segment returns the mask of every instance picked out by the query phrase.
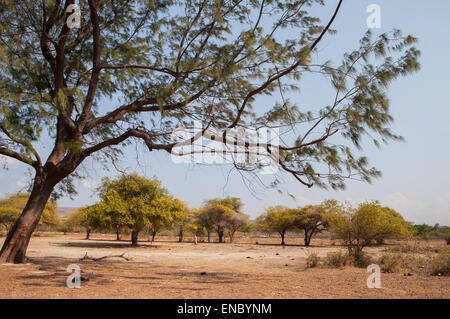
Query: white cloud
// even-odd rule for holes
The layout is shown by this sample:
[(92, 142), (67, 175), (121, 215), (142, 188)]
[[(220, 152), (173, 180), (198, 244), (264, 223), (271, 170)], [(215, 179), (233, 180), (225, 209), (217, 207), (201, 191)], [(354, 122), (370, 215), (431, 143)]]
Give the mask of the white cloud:
[(388, 206), (393, 208), (403, 215), (406, 219), (415, 223), (425, 223), (430, 224), (439, 223), (444, 225), (450, 225), (450, 192), (436, 195), (431, 198), (423, 198), (425, 199), (416, 198), (412, 199), (400, 192), (396, 192), (388, 195), (386, 201)]
[(81, 183), (83, 187), (89, 190), (93, 190), (97, 187), (97, 183), (84, 179), (86, 180), (82, 180)]
[(20, 179), (21, 180), (16, 181), (16, 185), (22, 188), (26, 187), (27, 185), (28, 187), (28, 178), (29, 177), (25, 176)]
[(295, 201), (296, 201), (299, 206), (314, 205), (320, 204), (319, 203), (319, 201), (305, 197), (301, 196), (300, 197), (296, 197)]
[(392, 193), (387, 196), (387, 201), (388, 205), (396, 210), (402, 211), (403, 210), (411, 210), (412, 208), (416, 208), (420, 207), (423, 208), (423, 204), (420, 203), (409, 199), (403, 193), (399, 192), (394, 192), (396, 193)]
[(92, 188), (92, 184), (87, 180), (82, 180), (81, 182), (84, 188), (85, 187), (86, 189), (90, 189)]

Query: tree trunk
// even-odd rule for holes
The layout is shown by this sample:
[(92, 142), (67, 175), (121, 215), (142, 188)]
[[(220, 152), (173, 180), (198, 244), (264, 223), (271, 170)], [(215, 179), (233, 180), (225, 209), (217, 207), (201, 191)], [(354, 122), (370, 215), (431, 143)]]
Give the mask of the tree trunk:
[(363, 256), (362, 249), (363, 251), (363, 246), (359, 245), (356, 245), (354, 248), (353, 253), (353, 255), (357, 261), (358, 260)]
[(308, 247), (310, 244), (311, 240), (314, 233), (314, 231), (312, 231), (309, 236), (308, 239)]
[(219, 243), (223, 243), (223, 232), (218, 232), (219, 239)]
[(179, 233), (179, 237), (178, 242), (182, 242), (183, 240), (184, 231), (182, 227), (181, 226)]
[(86, 230), (86, 235), (85, 239), (88, 240), (90, 239), (90, 235), (91, 231), (90, 227), (87, 227)]
[(285, 245), (285, 234), (283, 231), (281, 234), (280, 232), (281, 238), (281, 245)]
[(305, 231), (304, 242), (305, 246), (310, 246), (310, 240), (311, 236), (309, 236), (308, 232)]
[(152, 236), (152, 242), (156, 241), (155, 240), (155, 238), (157, 231), (153, 231)]
[(119, 241), (120, 241), (120, 230), (118, 229), (116, 229), (116, 240)]
[(138, 237), (139, 231), (137, 230), (133, 230), (131, 234), (131, 239), (132, 243), (130, 244), (133, 246), (137, 246), (138, 244)]
[(210, 238), (211, 240), (210, 236), (211, 232), (209, 230), (207, 233), (207, 238), (209, 244), (210, 242)]
[(34, 185), (27, 203), (21, 214), (12, 227), (7, 236), (0, 252), (0, 263), (24, 263), (26, 251), (31, 237), (39, 221), (43, 211), (53, 189), (53, 186), (51, 186), (36, 175)]

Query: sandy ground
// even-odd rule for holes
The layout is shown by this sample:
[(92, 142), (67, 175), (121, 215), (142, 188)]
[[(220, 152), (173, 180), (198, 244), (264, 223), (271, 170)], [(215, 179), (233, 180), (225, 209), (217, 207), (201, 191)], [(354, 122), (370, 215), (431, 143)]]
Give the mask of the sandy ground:
[[(113, 237), (95, 235), (92, 240), (84, 240), (82, 234), (44, 235), (32, 238), (28, 251), (29, 263), (20, 265), (0, 264), (0, 298), (227, 298), (413, 298), (450, 298), (450, 277), (441, 277), (416, 274), (410, 276), (400, 273), (381, 275), (381, 289), (368, 289), (366, 283), (368, 275), (365, 269), (346, 267), (342, 269), (306, 268), (306, 255), (311, 250), (323, 256), (342, 247), (334, 246), (328, 239), (315, 239), (313, 247), (307, 248), (298, 245), (280, 246), (278, 239), (240, 239), (235, 244), (201, 243), (195, 245), (190, 242), (163, 241), (163, 237), (154, 243), (142, 242), (140, 247), (131, 248), (128, 241), (113, 241)], [(80, 290), (66, 288), (67, 266), (76, 263), (81, 268), (83, 279)], [(118, 258), (105, 259), (101, 261), (79, 261), (87, 253), (93, 257), (125, 253), (133, 259), (129, 261)], [(368, 253), (374, 256), (381, 253), (382, 248), (368, 248)], [(300, 244), (300, 239), (287, 239), (288, 243)], [(5, 238), (0, 238), (1, 244)]]

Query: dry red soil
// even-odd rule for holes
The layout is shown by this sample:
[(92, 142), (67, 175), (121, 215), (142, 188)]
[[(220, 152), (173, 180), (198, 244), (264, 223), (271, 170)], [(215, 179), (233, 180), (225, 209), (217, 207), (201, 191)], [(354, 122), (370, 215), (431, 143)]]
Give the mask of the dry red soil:
[[(368, 274), (365, 269), (350, 267), (340, 269), (318, 268), (306, 269), (306, 256), (311, 250), (323, 257), (329, 252), (344, 249), (327, 239), (313, 239), (313, 247), (300, 247), (301, 239), (288, 239), (289, 246), (280, 247), (278, 238), (239, 239), (234, 244), (202, 243), (195, 245), (191, 242), (179, 243), (174, 239), (165, 241), (165, 236), (153, 243), (144, 241), (139, 247), (131, 248), (128, 241), (114, 241), (112, 236), (94, 235), (94, 239), (84, 240), (81, 234), (44, 234), (32, 238), (28, 251), (28, 264), (0, 264), (0, 298), (227, 298), (414, 298), (450, 298), (450, 277), (414, 273), (409, 276), (402, 273), (381, 274), (381, 289), (369, 289), (366, 284)], [(83, 280), (80, 289), (66, 288), (67, 268), (70, 264), (77, 264), (81, 268)], [(133, 259), (129, 261), (118, 258), (110, 258), (99, 261), (79, 260), (87, 253), (91, 258), (125, 253)], [(383, 247), (369, 247), (366, 252), (375, 257), (382, 252)], [(434, 242), (430, 245), (443, 246), (444, 242)], [(0, 238), (1, 245), (5, 238)]]

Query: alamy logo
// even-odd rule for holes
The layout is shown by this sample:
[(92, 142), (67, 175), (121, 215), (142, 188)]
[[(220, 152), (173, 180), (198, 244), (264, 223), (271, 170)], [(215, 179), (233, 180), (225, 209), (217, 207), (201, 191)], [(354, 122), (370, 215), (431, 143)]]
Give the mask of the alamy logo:
[(379, 5), (375, 4), (370, 4), (367, 8), (367, 13), (370, 13), (366, 21), (368, 29), (378, 28), (377, 29), (381, 28), (381, 9)]
[(66, 10), (67, 13), (72, 13), (68, 16), (67, 21), (67, 25), (69, 29), (78, 28), (82, 27), (81, 26), (81, 11), (79, 6), (75, 4), (72, 4), (68, 6)]
[(172, 133), (172, 138), (176, 143), (171, 152), (172, 160), (176, 163), (219, 164), (232, 164), (238, 167), (251, 167), (257, 170), (262, 174), (273, 174), (278, 171), (279, 159), (279, 133), (278, 129), (270, 128), (251, 129), (237, 128), (228, 129), (224, 132), (210, 127), (203, 128), (202, 123), (195, 120), (193, 128), (179, 128)]
[(367, 267), (367, 272), (371, 274), (369, 276), (367, 279), (367, 287), (370, 288), (381, 288), (381, 273), (380, 266), (376, 264), (372, 264)]
[(68, 276), (66, 280), (66, 284), (68, 288), (81, 288), (81, 270), (79, 266), (75, 264), (72, 264), (67, 267), (67, 272), (71, 273), (72, 274)]

